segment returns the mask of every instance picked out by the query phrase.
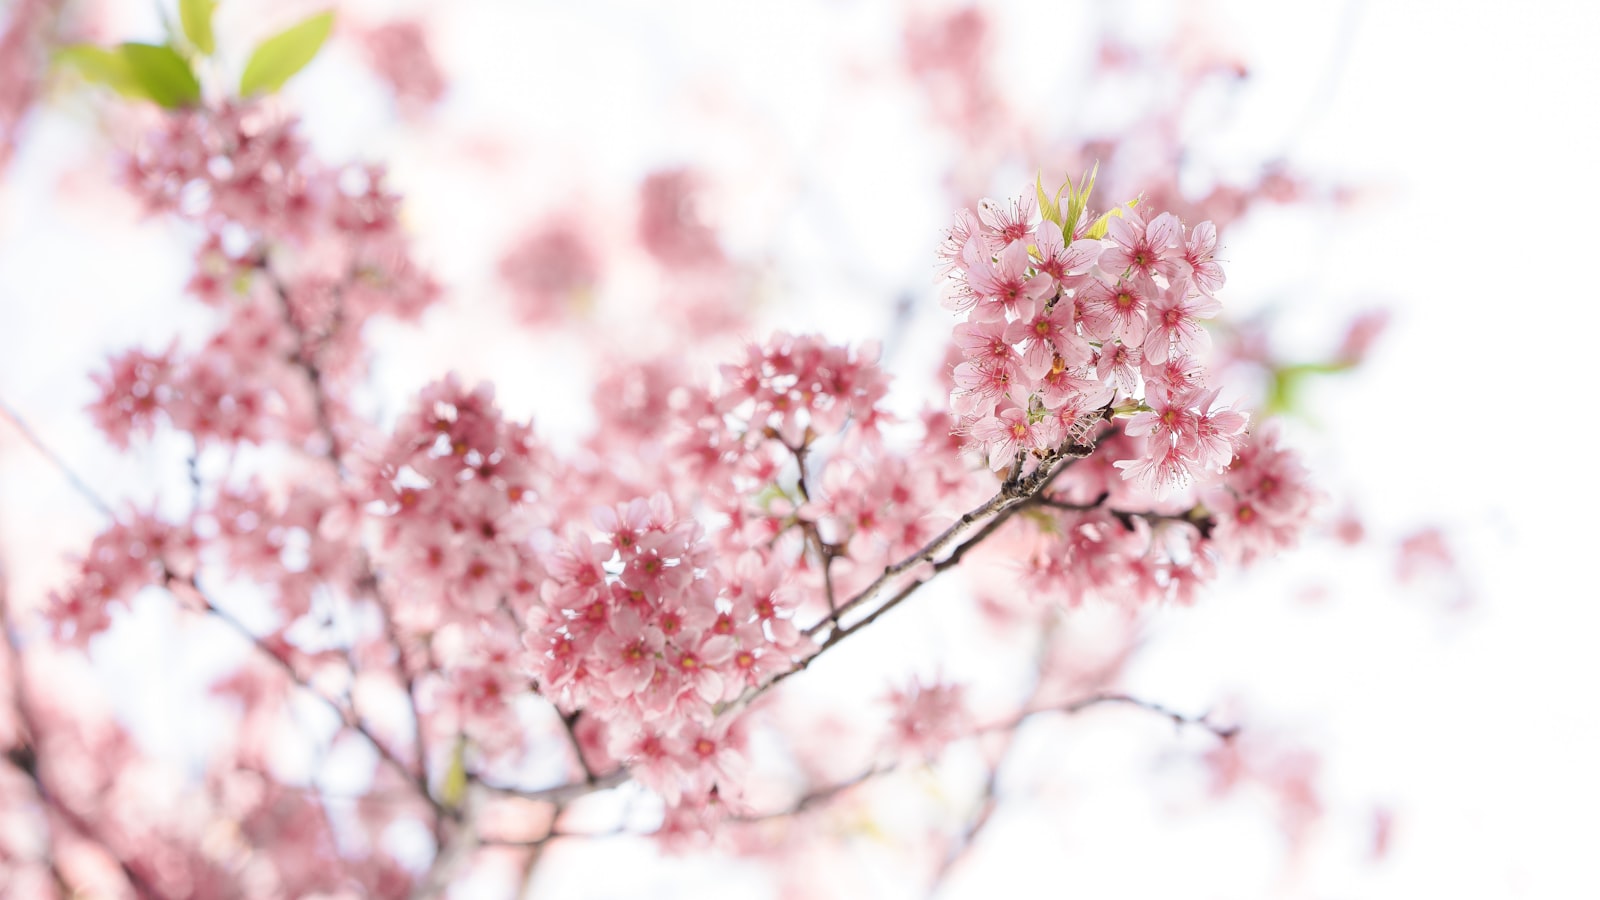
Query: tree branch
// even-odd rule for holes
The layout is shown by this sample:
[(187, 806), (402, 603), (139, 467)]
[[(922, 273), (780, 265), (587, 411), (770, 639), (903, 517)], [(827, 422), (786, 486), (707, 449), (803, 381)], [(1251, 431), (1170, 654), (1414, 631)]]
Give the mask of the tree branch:
[[(1099, 692), (1063, 704), (1026, 709), (1009, 718), (983, 725), (953, 739), (952, 743), (995, 733), (1012, 733), (1024, 723), (1037, 716), (1054, 713), (1072, 716), (1098, 706), (1109, 705), (1128, 705), (1170, 720), (1178, 727), (1197, 727), (1224, 741), (1231, 740), (1239, 733), (1238, 726), (1217, 726), (1204, 714), (1198, 716), (1181, 713), (1161, 704), (1118, 692)], [(788, 807), (770, 812), (733, 817), (733, 821), (758, 822), (794, 816), (878, 777), (897, 772), (903, 768), (905, 761), (897, 760), (874, 766), (844, 780), (807, 791)]]
[(1194, 527), (1202, 538), (1209, 538), (1216, 526), (1215, 518), (1199, 505), (1180, 513), (1162, 513), (1151, 511), (1140, 511), (1122, 510), (1105, 506), (1110, 493), (1102, 493), (1095, 501), (1085, 504), (1071, 503), (1042, 493), (1034, 501), (1038, 506), (1057, 510), (1082, 512), (1102, 510), (1115, 518), (1128, 530), (1133, 530), (1133, 519), (1142, 519), (1149, 523), (1170, 522), (1181, 523)]
[(383, 761), (396, 770), (433, 809), (437, 817), (457, 818), (457, 814), (446, 807), (430, 793), (420, 755), (421, 747), (417, 748), (419, 756), (414, 767), (401, 760), (388, 745), (374, 734), (353, 710), (312, 686), (301, 677), (291, 662), (266, 643), (229, 612), (215, 604), (201, 587), (193, 575), (179, 575), (162, 561), (163, 585), (176, 596), (178, 587), (191, 594), (199, 605), (199, 609), (227, 625), (250, 642), (259, 653), (286, 674), (292, 683), (310, 694), (338, 716), (342, 724), (359, 734), (373, 747)]
[[(834, 614), (803, 632), (810, 637), (831, 624), (827, 638), (811, 653), (794, 666), (747, 690), (720, 710), (724, 712), (745, 707), (756, 698), (788, 678), (806, 669), (826, 652), (852, 634), (856, 633), (902, 602), (943, 571), (960, 564), (966, 553), (989, 537), (1017, 513), (1035, 501), (1040, 493), (1072, 464), (1093, 453), (1093, 445), (1067, 444), (1047, 455), (1034, 472), (1013, 482), (1008, 481), (994, 497), (967, 513), (918, 551), (885, 568), (884, 573), (839, 607)], [(843, 615), (869, 601), (896, 576), (926, 562), (933, 562), (932, 571), (926, 576), (907, 585), (862, 619), (847, 627), (839, 622)], [(983, 527), (944, 558), (934, 561), (935, 557), (977, 522), (984, 522)]]
[(63, 476), (74, 490), (98, 511), (110, 518), (116, 518), (110, 505), (71, 468), (63, 459), (41, 440), (19, 413), (0, 397), (0, 415), (7, 419), (25, 439), (30, 444)]
[(31, 782), (42, 809), (46, 863), (64, 895), (74, 890), (59, 867), (55, 852), (58, 840), (57, 830), (52, 821), (52, 811), (77, 835), (100, 848), (119, 868), (124, 878), (140, 897), (159, 897), (166, 896), (147, 880), (102, 837), (94, 823), (57, 799), (47, 785), (37, 750), (40, 745), (40, 729), (29, 704), (21, 643), (17, 637), (9, 606), (3, 568), (0, 568), (0, 630), (4, 635), (9, 671), (14, 694), (12, 699), (20, 729), (22, 743), (6, 752), (3, 759)]

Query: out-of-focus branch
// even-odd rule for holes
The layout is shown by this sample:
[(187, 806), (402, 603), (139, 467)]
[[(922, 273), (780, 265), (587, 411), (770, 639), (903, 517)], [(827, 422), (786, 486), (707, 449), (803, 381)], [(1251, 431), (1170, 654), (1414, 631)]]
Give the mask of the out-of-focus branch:
[[(1002, 731), (1002, 743), (992, 763), (988, 765), (983, 788), (979, 796), (976, 810), (965, 822), (960, 832), (954, 839), (931, 880), (928, 890), (929, 897), (935, 896), (951, 871), (971, 851), (979, 835), (990, 821), (999, 803), (999, 782), (1000, 774), (1016, 744), (1017, 727)], [(1055, 632), (1056, 620), (1051, 618), (1041, 628), (1031, 684), (1021, 705), (1024, 710), (1033, 706), (1047, 682), (1052, 640)]]
[[(284, 325), (295, 336), (296, 346), (288, 360), (305, 375), (312, 394), (313, 406), (318, 428), (326, 444), (325, 454), (335, 467), (342, 481), (347, 475), (343, 460), (343, 452), (332, 423), (323, 372), (317, 359), (307, 349), (307, 336), (295, 319), (287, 285), (271, 266), (270, 258), (264, 252), (254, 259), (256, 267), (268, 281), (278, 301)], [(335, 311), (335, 328), (342, 320), (342, 315)], [(342, 284), (337, 290), (342, 293)]]
[(478, 777), (475, 782), (488, 793), (516, 799), (551, 802), (564, 802), (589, 793), (614, 788), (629, 781), (631, 776), (626, 769), (620, 768), (607, 773), (598, 775), (593, 779), (566, 783), (543, 788), (527, 788), (497, 783)]
[[(1014, 716), (978, 727), (954, 739), (960, 741), (996, 733), (1014, 733), (1021, 725), (1035, 717), (1047, 714), (1075, 715), (1097, 706), (1112, 705), (1128, 705), (1170, 720), (1178, 727), (1198, 727), (1223, 740), (1231, 740), (1238, 732), (1237, 726), (1220, 726), (1210, 721), (1207, 715), (1191, 715), (1178, 712), (1164, 705), (1123, 693), (1100, 692), (1062, 704), (1025, 709)], [(844, 780), (809, 790), (788, 807), (769, 812), (735, 817), (734, 821), (759, 822), (795, 816), (879, 777), (900, 771), (905, 763), (897, 761), (874, 766)]]
[[(303, 373), (311, 393), (318, 429), (325, 442), (325, 456), (342, 483), (348, 479), (342, 448), (332, 422), (325, 378), (315, 354), (308, 352), (308, 338), (295, 318), (287, 284), (272, 266), (270, 256), (264, 251), (255, 260), (256, 267), (267, 280), (278, 301), (284, 326), (293, 334), (296, 346), (289, 361)], [(394, 654), (396, 671), (402, 683), (411, 715), (412, 737), (416, 755), (415, 779), (427, 794), (427, 754), (423, 737), (422, 714), (415, 674), (407, 664), (405, 648), (394, 621), (393, 611), (384, 595), (381, 581), (369, 555), (362, 547), (356, 587), (371, 599), (378, 612), (385, 638)], [(333, 330), (343, 323), (342, 295), (345, 285), (341, 283), (335, 290), (336, 301)], [(351, 659), (350, 665), (354, 676), (355, 663)]]
[(1025, 713), (1016, 723), (1039, 713), (1058, 712), (1070, 715), (1101, 705), (1125, 705), (1135, 707), (1168, 719), (1178, 728), (1197, 727), (1209, 732), (1221, 740), (1230, 740), (1238, 734), (1239, 729), (1237, 725), (1222, 726), (1211, 721), (1208, 713), (1192, 715), (1179, 712), (1167, 706), (1126, 694), (1114, 692), (1100, 692), (1061, 706), (1049, 707)]
[[(523, 840), (487, 839), (483, 841), (484, 846), (532, 848), (537, 851), (560, 839), (598, 839), (621, 836), (649, 836), (653, 832), (635, 831), (629, 830), (624, 821), (613, 827), (596, 831), (565, 831), (553, 827), (543, 835), (537, 838)], [(530, 867), (526, 874), (530, 878), (533, 872)], [(524, 884), (529, 880), (525, 876)]]
[(40, 730), (29, 703), (22, 648), (10, 610), (4, 568), (0, 565), (0, 633), (4, 634), (7, 665), (13, 693), (12, 701), (21, 732), (22, 743), (3, 754), (7, 763), (31, 782), (40, 803), (45, 834), (44, 847), (45, 861), (63, 894), (71, 895), (75, 890), (59, 867), (55, 849), (59, 840), (57, 827), (51, 818), (57, 817), (77, 836), (99, 847), (106, 856), (116, 863), (127, 882), (142, 897), (160, 897), (164, 896), (129, 864), (100, 834), (96, 826), (69, 806), (58, 801), (46, 783), (37, 749), (40, 745)]
[(353, 710), (314, 687), (298, 673), (292, 662), (270, 646), (228, 611), (217, 605), (201, 587), (193, 575), (180, 575), (163, 563), (163, 585), (176, 596), (180, 590), (190, 595), (201, 611), (219, 620), (247, 639), (256, 650), (285, 674), (294, 685), (304, 690), (336, 714), (343, 725), (361, 735), (387, 764), (414, 786), (419, 796), (433, 808), (436, 816), (454, 818), (458, 814), (445, 806), (430, 793), (420, 756), (421, 746), (417, 748), (419, 755), (415, 765), (407, 765), (384, 741), (377, 737)]
[(71, 468), (64, 460), (39, 438), (23, 417), (0, 397), (0, 414), (63, 476), (74, 490), (97, 510), (108, 517), (114, 517), (114, 513), (110, 505)]

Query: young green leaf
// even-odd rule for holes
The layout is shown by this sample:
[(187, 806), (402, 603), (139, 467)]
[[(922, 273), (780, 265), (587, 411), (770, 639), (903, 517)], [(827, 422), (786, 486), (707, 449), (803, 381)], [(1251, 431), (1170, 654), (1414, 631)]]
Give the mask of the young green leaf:
[(1085, 233), (1086, 238), (1097, 240), (1104, 238), (1108, 231), (1109, 219), (1114, 215), (1121, 217), (1120, 208), (1113, 208), (1101, 216), (1089, 227)]
[(1065, 214), (1063, 225), (1064, 238), (1069, 242), (1073, 239), (1078, 224), (1086, 210), (1089, 198), (1093, 189), (1098, 169), (1098, 162), (1093, 169), (1085, 175), (1079, 185), (1074, 189), (1069, 175), (1067, 183), (1068, 195), (1068, 208)]
[(1042, 184), (1042, 173), (1036, 173), (1036, 188), (1038, 204), (1042, 218), (1059, 226), (1062, 222), (1062, 215), (1059, 205), (1059, 199), (1062, 192), (1059, 188), (1053, 200), (1045, 191)]
[(458, 736), (450, 758), (448, 767), (441, 781), (438, 791), (439, 799), (447, 809), (458, 809), (465, 796), (468, 781), (465, 763), (465, 754), (468, 744), (466, 738)]
[(240, 81), (240, 94), (247, 97), (262, 92), (270, 93), (279, 90), (285, 82), (312, 61), (331, 31), (334, 12), (328, 11), (311, 17), (265, 40), (255, 49), (246, 65)]
[(202, 55), (211, 55), (215, 50), (212, 22), (216, 0), (179, 0), (179, 14), (184, 33), (194, 48)]
[(166, 108), (176, 108), (196, 104), (201, 98), (200, 84), (186, 61), (171, 46), (136, 43), (125, 43), (120, 46), (120, 51), (134, 79), (149, 99)]
[(134, 76), (126, 58), (120, 51), (92, 45), (82, 44), (60, 48), (54, 55), (56, 63), (70, 66), (78, 71), (81, 76), (92, 83), (108, 86), (125, 96), (138, 99), (149, 99), (148, 95)]
[[(1094, 239), (1102, 239), (1108, 231), (1110, 218), (1114, 216), (1118, 218), (1124, 218), (1123, 207), (1118, 206), (1109, 210), (1098, 219), (1086, 233), (1086, 237)], [(1129, 208), (1134, 208), (1140, 201), (1136, 198), (1125, 205)]]

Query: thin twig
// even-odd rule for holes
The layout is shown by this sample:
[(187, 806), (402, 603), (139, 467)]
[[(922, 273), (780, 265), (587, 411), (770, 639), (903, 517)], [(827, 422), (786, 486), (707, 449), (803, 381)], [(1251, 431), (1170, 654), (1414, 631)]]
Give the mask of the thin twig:
[(480, 777), (475, 782), (489, 793), (508, 798), (549, 802), (563, 802), (589, 793), (615, 788), (632, 779), (630, 773), (623, 767), (610, 772), (598, 775), (592, 782), (587, 780), (560, 784), (544, 788), (525, 788), (514, 785), (499, 784)]
[(1197, 727), (1209, 732), (1219, 739), (1226, 741), (1235, 738), (1240, 730), (1237, 725), (1221, 726), (1210, 721), (1209, 714), (1192, 715), (1179, 712), (1164, 705), (1126, 694), (1113, 692), (1101, 692), (1062, 706), (1037, 710), (1022, 717), (1044, 712), (1060, 712), (1071, 715), (1098, 705), (1126, 705), (1141, 709), (1169, 719), (1177, 728)]
[(591, 767), (584, 753), (581, 741), (576, 730), (576, 723), (582, 714), (582, 710), (575, 710), (570, 713), (562, 713), (557, 712), (565, 730), (574, 754), (583, 773), (585, 784), (594, 785), (598, 779), (598, 775)]
[[(254, 261), (257, 269), (266, 277), (278, 300), (283, 321), (295, 338), (296, 346), (289, 358), (290, 362), (302, 371), (308, 382), (312, 394), (313, 406), (318, 429), (326, 444), (325, 454), (335, 467), (342, 482), (347, 474), (343, 460), (343, 452), (332, 423), (327, 394), (324, 388), (324, 376), (313, 354), (308, 353), (308, 337), (295, 319), (287, 285), (271, 266), (270, 258), (263, 252)], [(342, 320), (342, 295), (344, 286), (341, 282), (335, 289), (336, 300), (341, 300), (334, 314), (335, 329)]]
[[(1117, 704), (1133, 706), (1170, 720), (1178, 727), (1198, 727), (1225, 741), (1233, 739), (1240, 730), (1235, 726), (1219, 726), (1209, 721), (1206, 715), (1186, 715), (1164, 705), (1126, 694), (1113, 692), (1099, 692), (1063, 704), (1025, 709), (1013, 716), (977, 727), (955, 738), (952, 743), (1001, 732), (1011, 733), (1033, 717), (1049, 714), (1075, 715), (1097, 706)], [(899, 771), (907, 763), (904, 759), (876, 765), (844, 780), (808, 791), (788, 807), (770, 812), (731, 817), (733, 821), (758, 822), (794, 816), (870, 780)]]
[(376, 736), (353, 710), (314, 687), (300, 675), (291, 662), (264, 641), (228, 611), (217, 605), (201, 587), (193, 575), (179, 575), (163, 562), (163, 585), (175, 595), (179, 587), (194, 596), (201, 611), (224, 623), (249, 641), (260, 654), (284, 672), (297, 687), (302, 688), (336, 714), (344, 725), (362, 736), (376, 751), (382, 760), (391, 766), (415, 788), (419, 796), (431, 806), (437, 816), (454, 818), (457, 813), (445, 807), (431, 792), (419, 758), (416, 766), (410, 766), (400, 759), (387, 744)]
[[(1040, 491), (1074, 461), (1088, 456), (1094, 450), (1094, 445), (1068, 444), (1046, 456), (1031, 475), (1013, 480), (1008, 479), (993, 497), (959, 517), (953, 524), (914, 553), (886, 567), (882, 573), (854, 596), (840, 605), (837, 613), (841, 616), (871, 600), (889, 581), (920, 564), (933, 561), (936, 556), (975, 524), (995, 515), (1010, 516), (1022, 503)], [(806, 635), (813, 635), (828, 625), (825, 621), (806, 629)]]
[(1196, 506), (1180, 513), (1161, 513), (1153, 511), (1141, 511), (1123, 510), (1105, 506), (1110, 493), (1103, 493), (1095, 500), (1086, 504), (1073, 503), (1042, 494), (1034, 501), (1037, 506), (1058, 510), (1083, 512), (1101, 510), (1115, 518), (1127, 529), (1132, 531), (1134, 519), (1141, 519), (1149, 523), (1169, 522), (1185, 524), (1195, 528), (1202, 538), (1209, 538), (1216, 527), (1215, 518), (1202, 507)]
[[(831, 621), (835, 625), (818, 647), (794, 666), (749, 689), (722, 708), (723, 712), (745, 707), (756, 698), (788, 678), (806, 669), (825, 653), (851, 635), (860, 631), (905, 600), (943, 571), (958, 565), (970, 550), (985, 540), (1030, 503), (1076, 460), (1088, 456), (1094, 447), (1085, 445), (1070, 445), (1060, 449), (1031, 474), (1004, 488), (986, 503), (964, 515), (944, 532), (915, 553), (887, 567), (883, 575), (839, 607), (838, 614), (805, 631), (811, 636)], [(862, 619), (848, 626), (839, 625), (838, 617), (868, 601), (894, 577), (925, 561), (934, 563), (929, 574), (908, 584)], [(982, 528), (945, 557), (936, 561), (934, 557), (975, 523), (984, 522)]]
[(108, 518), (116, 518), (112, 507), (91, 487), (55, 452), (41, 440), (21, 415), (0, 397), (0, 412), (23, 436), (28, 442), (52, 464), (78, 494)]

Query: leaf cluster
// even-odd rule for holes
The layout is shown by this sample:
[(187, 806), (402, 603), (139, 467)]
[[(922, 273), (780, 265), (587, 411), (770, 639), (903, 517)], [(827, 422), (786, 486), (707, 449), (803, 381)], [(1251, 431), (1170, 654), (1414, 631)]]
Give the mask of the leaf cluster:
[[(112, 47), (83, 44), (66, 46), (55, 53), (56, 62), (74, 69), (89, 82), (109, 87), (127, 98), (147, 100), (169, 110), (198, 106), (203, 92), (195, 66), (197, 60), (216, 54), (213, 19), (218, 0), (178, 0), (180, 31), (163, 44), (125, 42)], [(274, 93), (315, 58), (331, 32), (335, 15), (331, 10), (315, 14), (263, 40), (248, 56), (238, 83), (237, 95), (244, 98)]]
[[(1052, 197), (1043, 187), (1042, 174), (1036, 175), (1036, 187), (1038, 206), (1043, 218), (1061, 227), (1065, 242), (1070, 243), (1074, 240), (1079, 224), (1087, 214), (1089, 199), (1095, 183), (1098, 170), (1097, 165), (1083, 176), (1076, 186), (1069, 175)], [(1109, 218), (1113, 216), (1122, 217), (1123, 207), (1115, 206), (1098, 218), (1084, 232), (1082, 236), (1091, 239), (1102, 239), (1107, 231)], [(1129, 208), (1135, 207), (1138, 202), (1137, 198), (1125, 204)], [(1066, 196), (1066, 207), (1062, 207), (1063, 192)]]

